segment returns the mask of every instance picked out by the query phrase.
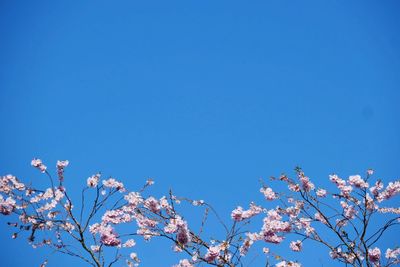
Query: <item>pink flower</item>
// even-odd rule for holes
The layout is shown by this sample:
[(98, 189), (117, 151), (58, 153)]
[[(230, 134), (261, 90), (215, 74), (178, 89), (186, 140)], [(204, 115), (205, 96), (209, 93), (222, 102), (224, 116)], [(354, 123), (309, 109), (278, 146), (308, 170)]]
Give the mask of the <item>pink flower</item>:
[(264, 194), (265, 198), (268, 200), (273, 200), (277, 198), (278, 197), (277, 195), (271, 188), (267, 187), (264, 187), (260, 189), (260, 192)]
[(243, 218), (243, 213), (244, 211), (242, 207), (240, 206), (237, 207), (237, 208), (233, 210), (231, 214), (231, 218), (236, 221), (241, 221), (245, 218)]
[(64, 179), (64, 168), (68, 166), (69, 165), (69, 161), (68, 160), (60, 161), (58, 159), (57, 163), (56, 168), (57, 166), (57, 173), (60, 181), (62, 182)]
[(374, 186), (370, 188), (371, 193), (376, 197), (379, 195), (379, 191), (383, 188), (384, 185), (383, 184), (380, 180), (376, 182)]
[(155, 183), (153, 179), (148, 179), (146, 182), (146, 186), (150, 186), (155, 184), (153, 183)]
[(295, 241), (293, 241), (290, 243), (290, 247), (293, 251), (297, 252), (301, 251), (302, 247), (302, 242), (299, 240)]
[(184, 245), (185, 245), (191, 241), (190, 233), (188, 229), (187, 224), (185, 221), (184, 224), (179, 226), (178, 227), (177, 237), (176, 237), (179, 244)]
[(316, 191), (316, 195), (319, 197), (325, 197), (327, 193), (328, 192), (324, 189), (320, 189), (322, 188), (319, 189)]
[(204, 205), (204, 200), (193, 200), (192, 203), (193, 206), (199, 206)]
[(18, 180), (15, 176), (11, 175), (8, 175), (0, 177), (0, 192), (4, 192), (4, 193), (8, 194), (12, 192), (12, 190), (17, 189), (15, 190), (22, 191), (26, 189), (26, 188), (24, 184), (18, 181)]
[(100, 246), (96, 245), (92, 245), (91, 248), (92, 251), (96, 253), (100, 251)]
[(315, 218), (315, 219), (323, 223), (323, 224), (327, 224), (327, 221), (326, 220), (321, 213), (318, 212), (314, 214)]
[(277, 244), (282, 242), (284, 238), (283, 236), (277, 234), (288, 232), (290, 232), (291, 228), (290, 222), (286, 222), (282, 221), (282, 216), (275, 210), (269, 210), (266, 217), (264, 218), (263, 222), (263, 226), (261, 230), (260, 234), (266, 242), (273, 243)]
[(100, 173), (93, 175), (88, 178), (87, 181), (87, 186), (93, 188), (97, 186), (101, 175), (99, 174)]
[(239, 250), (241, 256), (245, 256), (255, 241), (262, 239), (258, 233), (246, 233), (246, 237), (243, 242)]
[(204, 257), (207, 262), (212, 262), (217, 259), (220, 254), (221, 248), (218, 246), (211, 246), (207, 251), (207, 252)]
[(168, 224), (164, 227), (164, 231), (169, 234), (175, 233), (177, 232), (179, 227), (184, 227), (185, 223), (180, 216), (176, 216), (176, 218), (171, 218)]
[(131, 254), (130, 252), (130, 258), (136, 262), (138, 262), (139, 264), (140, 261), (136, 253), (132, 252)]
[(381, 252), (379, 248), (375, 247), (376, 248), (370, 249), (368, 251), (369, 256), (368, 254), (368, 256), (370, 261), (373, 262), (377, 262), (379, 261), (381, 256)]
[(9, 215), (14, 211), (16, 202), (15, 201), (15, 200), (10, 197), (8, 197), (5, 201), (1, 195), (0, 196), (0, 213), (4, 215)]
[(301, 267), (301, 264), (297, 263), (298, 262), (288, 261), (282, 261), (278, 263), (274, 266), (279, 267)]
[(40, 170), (42, 173), (46, 172), (47, 167), (44, 165), (40, 159), (35, 158), (31, 161), (31, 165), (36, 168)]
[(358, 188), (368, 188), (369, 186), (369, 184), (362, 179), (360, 175), (352, 175), (354, 176), (349, 176), (349, 184), (353, 185)]
[(126, 223), (131, 221), (132, 219), (130, 215), (126, 213), (122, 210), (120, 209), (116, 209), (118, 210), (107, 210), (102, 217), (102, 223), (104, 224), (108, 224), (110, 223), (115, 224)]
[(136, 244), (136, 243), (133, 239), (129, 239), (121, 246), (124, 247), (129, 248), (135, 246)]
[(256, 205), (253, 203), (250, 204), (250, 209), (246, 210), (243, 210), (243, 208), (239, 206), (234, 210), (232, 211), (231, 216), (232, 219), (239, 222), (245, 219), (248, 219), (262, 212), (262, 208), (261, 207)]
[(366, 203), (366, 208), (371, 211), (377, 209), (378, 207), (375, 203), (372, 197), (367, 193), (366, 192), (365, 200), (362, 201)]
[(303, 175), (301, 175), (300, 178), (300, 180), (302, 184), (303, 189), (307, 192), (312, 191), (310, 190), (314, 190), (315, 186), (314, 185), (309, 179), (309, 178)]
[(378, 201), (381, 202), (381, 201), (389, 199), (400, 193), (400, 181), (396, 181), (394, 182), (390, 182), (383, 192), (380, 193), (378, 197)]
[(300, 185), (298, 184), (290, 183), (288, 186), (289, 190), (290, 190), (294, 192), (299, 192), (300, 190)]
[(167, 226), (164, 227), (164, 231), (169, 234), (177, 233), (177, 240), (181, 245), (185, 245), (191, 241), (190, 233), (186, 221), (182, 220), (180, 216), (176, 216), (176, 218), (171, 218)]
[(160, 204), (159, 204), (158, 200), (153, 197), (150, 197), (145, 200), (144, 205), (145, 207), (154, 213), (159, 213), (161, 208)]
[(400, 248), (393, 249), (393, 250), (389, 248), (386, 250), (385, 257), (388, 259), (397, 259), (397, 258), (400, 254)]
[(305, 234), (308, 236), (316, 230), (312, 227), (311, 226), (311, 220), (310, 218), (306, 218), (302, 217), (302, 218), (295, 222), (295, 225), (297, 229), (305, 229)]
[(189, 260), (185, 259), (182, 260), (181, 259), (177, 265), (173, 265), (173, 267), (194, 267), (190, 262)]
[(344, 211), (344, 217), (346, 217), (348, 219), (354, 219), (355, 215), (357, 214), (357, 210), (355, 209), (353, 205), (349, 205), (347, 202), (343, 201), (340, 202), (340, 203)]
[(113, 231), (115, 230), (110, 226), (105, 226), (100, 229), (100, 242), (106, 246), (116, 246), (120, 245), (121, 241), (117, 238), (117, 234)]
[(123, 183), (119, 182), (113, 178), (109, 178), (108, 180), (103, 180), (103, 182), (102, 182), (104, 186), (104, 187), (111, 188), (115, 188), (119, 191), (121, 192), (125, 191), (125, 189)]
[(335, 183), (338, 188), (341, 192), (342, 195), (347, 198), (350, 197), (350, 193), (352, 192), (352, 186), (346, 185), (346, 181), (340, 178), (337, 175), (333, 174), (335, 175), (330, 175), (330, 180)]
[(141, 197), (140, 193), (136, 192), (130, 192), (130, 193), (124, 196), (124, 198), (130, 205), (135, 206), (136, 206), (143, 202), (143, 198)]
[(400, 208), (379, 208), (378, 211), (382, 213), (388, 213), (399, 214), (400, 216)]

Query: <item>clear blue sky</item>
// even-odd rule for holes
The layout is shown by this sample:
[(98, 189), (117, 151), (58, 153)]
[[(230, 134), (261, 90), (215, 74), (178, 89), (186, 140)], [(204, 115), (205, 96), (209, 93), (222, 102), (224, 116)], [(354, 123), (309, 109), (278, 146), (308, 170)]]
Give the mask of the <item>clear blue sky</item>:
[[(133, 191), (139, 187), (148, 176), (156, 179), (154, 194), (161, 196), (171, 187), (179, 194), (207, 200), (228, 220), (230, 211), (238, 204), (244, 205), (254, 199), (260, 202), (258, 178), (290, 173), (299, 164), (312, 179), (324, 182), (329, 173), (335, 172), (345, 177), (372, 168), (385, 180), (400, 177), (400, 22), (398, 1), (116, 1), (90, 1), (70, 3), (66, 1), (0, 1), (0, 121), (2, 126), (0, 142), (0, 174), (12, 173), (27, 180), (41, 179), (40, 175), (28, 165), (33, 157), (41, 157), (53, 170), (56, 159), (69, 159), (71, 163), (66, 174), (70, 184), (77, 187), (84, 184), (88, 176), (98, 171), (119, 178)], [(12, 230), (7, 229), (2, 218), (0, 232), (3, 267), (38, 266), (45, 255), (29, 248), (23, 240), (8, 240)], [(163, 244), (164, 250), (156, 242), (152, 248), (159, 249), (159, 257), (152, 257), (149, 249), (137, 248), (145, 266), (169, 266), (181, 258), (169, 251), (170, 246)], [(325, 253), (310, 245), (305, 254), (297, 258), (310, 267), (323, 261), (314, 252)], [(76, 260), (57, 256), (51, 256), (49, 266), (80, 266)]]

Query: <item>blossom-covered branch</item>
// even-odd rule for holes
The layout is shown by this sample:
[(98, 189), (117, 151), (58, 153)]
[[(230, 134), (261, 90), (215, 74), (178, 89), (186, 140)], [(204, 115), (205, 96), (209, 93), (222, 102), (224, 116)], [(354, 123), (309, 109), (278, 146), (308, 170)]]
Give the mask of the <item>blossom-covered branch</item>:
[[(263, 184), (260, 190), (267, 202), (277, 202), (272, 210), (251, 202), (248, 209), (239, 206), (231, 212), (232, 222), (224, 222), (211, 205), (202, 200), (178, 197), (171, 190), (164, 196), (158, 197), (147, 195), (148, 188), (155, 182), (149, 179), (140, 190), (128, 191), (122, 182), (112, 178), (103, 179), (100, 173), (90, 176), (80, 194), (80, 200), (75, 202), (64, 185), (64, 171), (69, 161), (58, 161), (56, 165), (57, 171), (56, 182), (40, 159), (34, 159), (30, 164), (48, 177), (50, 187), (41, 189), (22, 182), (12, 174), (0, 177), (0, 213), (11, 218), (8, 224), (15, 229), (11, 237), (16, 238), (25, 233), (29, 243), (34, 247), (46, 246), (57, 252), (76, 257), (92, 266), (98, 267), (111, 266), (120, 261), (124, 261), (127, 266), (140, 266), (140, 255), (136, 254), (134, 249), (138, 237), (148, 241), (157, 238), (164, 238), (172, 243), (174, 251), (183, 255), (176, 267), (191, 267), (203, 264), (223, 267), (246, 266), (246, 256), (254, 243), (259, 242), (264, 244), (262, 251), (266, 256), (266, 266), (273, 264), (279, 267), (288, 266), (302, 266), (296, 259), (289, 259), (284, 255), (277, 255), (274, 251), (274, 246), (283, 244), (284, 239), (288, 239), (290, 249), (295, 252), (301, 252), (305, 241), (315, 242), (326, 248), (332, 260), (353, 266), (392, 266), (399, 263), (400, 248), (394, 244), (382, 255), (381, 249), (377, 245), (387, 232), (395, 230), (399, 223), (400, 208), (389, 205), (391, 199), (400, 192), (400, 181), (391, 182), (385, 187), (379, 179), (371, 185), (373, 170), (368, 170), (364, 178), (356, 174), (344, 180), (337, 175), (330, 175), (332, 189), (316, 187), (300, 168), (296, 168), (294, 179), (284, 174), (277, 178), (272, 177), (268, 184)], [(195, 231), (183, 214), (179, 213), (179, 205), (184, 203), (200, 208), (203, 214), (200, 231)], [(214, 236), (222, 236), (221, 240), (205, 237), (203, 230), (209, 216), (214, 216), (222, 226)], [(284, 192), (274, 192), (273, 183), (285, 183), (288, 189)], [(262, 217), (262, 228), (256, 232), (251, 224), (258, 217)], [(373, 223), (375, 217), (383, 217), (378, 222), (385, 222), (378, 226)]]

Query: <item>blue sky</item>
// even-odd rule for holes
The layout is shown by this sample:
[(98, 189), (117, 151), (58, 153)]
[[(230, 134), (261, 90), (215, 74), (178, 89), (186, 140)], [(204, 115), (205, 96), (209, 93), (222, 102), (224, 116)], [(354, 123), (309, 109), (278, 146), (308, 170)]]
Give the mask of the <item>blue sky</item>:
[[(28, 165), (33, 157), (40, 157), (50, 166), (54, 166), (57, 159), (67, 159), (71, 162), (66, 175), (70, 186), (83, 186), (88, 176), (98, 171), (119, 178), (132, 190), (139, 188), (147, 177), (154, 177), (156, 184), (152, 192), (159, 196), (173, 188), (177, 194), (208, 200), (228, 221), (230, 211), (238, 204), (245, 205), (253, 199), (260, 200), (258, 179), (286, 172), (290, 174), (295, 166), (300, 165), (311, 178), (324, 184), (329, 174), (335, 172), (343, 176), (363, 172), (368, 168), (375, 168), (378, 177), (388, 181), (399, 177), (400, 155), (400, 68), (399, 5), (397, 1), (221, 1), (87, 1), (79, 4), (53, 1), (29, 2), (1, 1), (0, 6), (0, 119), (2, 127), (0, 142), (0, 174), (12, 173), (26, 180), (40, 179), (40, 175)], [(31, 249), (22, 240), (8, 240), (11, 232), (3, 223), (0, 231), (3, 266), (38, 266), (45, 254)], [(160, 257), (151, 257), (151, 250), (142, 248), (143, 266), (170, 266), (180, 257), (169, 251), (169, 245), (155, 243), (152, 248), (158, 250)], [(317, 248), (312, 247), (299, 257), (308, 266), (319, 264), (322, 259), (311, 257)], [(58, 256), (52, 256), (49, 266), (82, 266), (76, 260), (63, 257), (61, 262), (54, 263)]]

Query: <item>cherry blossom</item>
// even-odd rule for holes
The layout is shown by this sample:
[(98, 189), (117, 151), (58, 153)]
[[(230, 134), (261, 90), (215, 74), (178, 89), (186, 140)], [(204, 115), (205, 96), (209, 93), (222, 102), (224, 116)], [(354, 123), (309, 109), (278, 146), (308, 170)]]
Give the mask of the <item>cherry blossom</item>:
[(31, 161), (31, 165), (39, 170), (43, 173), (46, 172), (47, 167), (44, 165), (40, 159), (35, 158)]
[[(16, 177), (10, 174), (0, 177), (0, 213), (10, 219), (9, 225), (14, 231), (9, 235), (14, 239), (26, 236), (30, 245), (35, 248), (48, 247), (65, 254), (77, 257), (96, 267), (111, 266), (119, 261), (129, 266), (139, 266), (146, 263), (134, 250), (141, 240), (154, 242), (158, 239), (164, 239), (170, 242), (169, 251), (178, 253), (179, 261), (174, 267), (191, 267), (208, 265), (222, 267), (247, 266), (250, 260), (248, 252), (262, 248), (267, 266), (302, 266), (298, 261), (276, 253), (276, 246), (289, 246), (292, 251), (301, 252), (305, 246), (321, 245), (336, 265), (367, 266), (380, 266), (387, 267), (399, 264), (400, 248), (392, 241), (390, 248), (386, 248), (385, 257), (380, 256), (383, 249), (379, 242), (400, 224), (400, 209), (389, 200), (400, 194), (400, 180), (388, 182), (386, 188), (381, 180), (374, 180), (372, 170), (367, 170), (364, 177), (352, 174), (346, 181), (334, 173), (327, 178), (333, 183), (324, 188), (317, 187), (301, 169), (296, 166), (294, 179), (284, 173), (277, 178), (271, 177), (272, 183), (283, 183), (284, 187), (271, 185), (275, 188), (286, 188), (276, 192), (263, 182), (260, 191), (265, 198), (264, 203), (239, 205), (231, 208), (230, 221), (225, 221), (206, 200), (195, 200), (175, 195), (171, 190), (165, 195), (155, 196), (147, 192), (154, 183), (153, 179), (147, 179), (142, 187), (134, 191), (129, 191), (122, 182), (114, 178), (102, 179), (100, 172), (82, 180), (81, 203), (76, 204), (69, 189), (76, 190), (75, 186), (69, 187), (70, 179), (65, 179), (64, 169), (70, 164), (67, 160), (57, 161), (56, 174), (58, 179), (54, 180), (41, 160), (34, 158), (31, 165), (46, 174), (48, 184), (42, 188), (34, 187), (35, 181), (22, 182)], [(202, 221), (196, 221), (183, 213), (188, 208), (195, 209)], [(220, 223), (220, 229), (213, 233), (206, 223), (211, 219)], [(103, 256), (108, 251), (115, 251), (111, 260)]]

